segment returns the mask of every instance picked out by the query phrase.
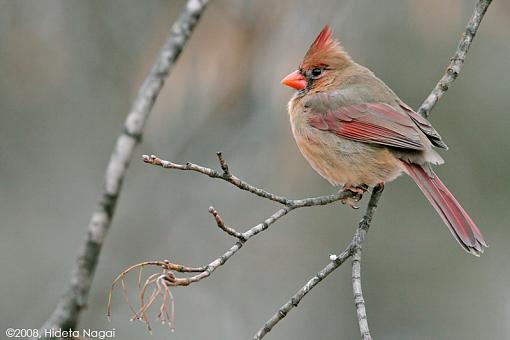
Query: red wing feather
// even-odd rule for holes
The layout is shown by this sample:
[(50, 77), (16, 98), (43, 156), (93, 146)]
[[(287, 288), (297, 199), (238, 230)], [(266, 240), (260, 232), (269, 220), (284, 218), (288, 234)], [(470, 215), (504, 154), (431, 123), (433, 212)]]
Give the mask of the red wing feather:
[(340, 107), (334, 111), (312, 114), (308, 119), (309, 124), (318, 129), (331, 132), (345, 138), (367, 143), (371, 143), (406, 149), (423, 150), (424, 146), (421, 139), (416, 124), (410, 116), (403, 112), (397, 110), (385, 103), (367, 103)]

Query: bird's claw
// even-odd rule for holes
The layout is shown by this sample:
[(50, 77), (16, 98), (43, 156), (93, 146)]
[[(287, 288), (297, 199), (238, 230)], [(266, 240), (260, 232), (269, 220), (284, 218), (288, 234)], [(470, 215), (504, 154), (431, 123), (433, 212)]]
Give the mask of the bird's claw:
[(349, 185), (345, 185), (342, 190), (344, 192), (349, 191), (354, 194), (350, 197), (340, 199), (341, 203), (346, 204), (352, 208), (355, 209), (359, 209), (359, 206), (355, 206), (355, 202), (359, 202), (362, 198), (364, 193), (368, 190), (368, 186), (364, 184), (356, 186)]
[(354, 204), (354, 202), (358, 202), (352, 198), (348, 197), (350, 198), (344, 198), (340, 200), (342, 204), (345, 204), (349, 206), (354, 209), (359, 209), (360, 207)]

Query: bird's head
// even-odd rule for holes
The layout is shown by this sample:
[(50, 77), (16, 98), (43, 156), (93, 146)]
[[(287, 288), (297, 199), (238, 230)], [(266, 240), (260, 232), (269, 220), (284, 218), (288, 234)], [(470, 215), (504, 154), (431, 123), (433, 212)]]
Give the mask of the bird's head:
[(300, 91), (306, 92), (311, 90), (315, 90), (319, 91), (335, 84), (338, 74), (347, 66), (352, 62), (350, 58), (347, 54), (341, 47), (338, 41), (332, 38), (332, 30), (327, 24), (319, 34), (309, 48), (298, 69), (285, 77), (281, 82), (286, 85)]

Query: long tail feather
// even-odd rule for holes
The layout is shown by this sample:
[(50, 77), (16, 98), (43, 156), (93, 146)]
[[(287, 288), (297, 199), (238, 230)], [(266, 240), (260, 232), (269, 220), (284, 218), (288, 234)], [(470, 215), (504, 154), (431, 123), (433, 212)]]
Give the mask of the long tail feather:
[(468, 252), (474, 255), (479, 256), (487, 245), (480, 231), (477, 226), (434, 172), (430, 169), (425, 170), (421, 165), (402, 162), (405, 171), (415, 182), (437, 212), (461, 246)]

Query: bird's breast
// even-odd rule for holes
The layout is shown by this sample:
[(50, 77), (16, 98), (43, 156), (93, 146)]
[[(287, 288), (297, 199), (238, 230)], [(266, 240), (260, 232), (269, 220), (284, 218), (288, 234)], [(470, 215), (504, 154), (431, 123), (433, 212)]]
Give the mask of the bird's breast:
[[(293, 111), (289, 110), (292, 130), (295, 139), (299, 149), (312, 168), (333, 185), (341, 185), (348, 184), (355, 185), (364, 184), (371, 185), (392, 180), (398, 176), (401, 172), (398, 159), (386, 148), (370, 144), (358, 142), (340, 137), (332, 132), (319, 130), (308, 124), (307, 119), (308, 113), (303, 109), (297, 109)], [(289, 109), (293, 107), (289, 102)]]

